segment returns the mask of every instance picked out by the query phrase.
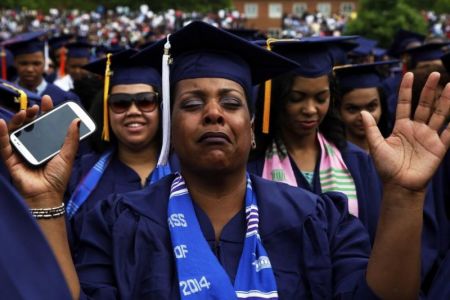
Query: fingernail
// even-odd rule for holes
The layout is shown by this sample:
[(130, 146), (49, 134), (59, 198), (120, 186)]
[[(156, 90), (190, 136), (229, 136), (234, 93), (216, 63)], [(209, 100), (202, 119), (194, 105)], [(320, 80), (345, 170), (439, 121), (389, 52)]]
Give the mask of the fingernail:
[(78, 120), (77, 123), (77, 127), (80, 128), (81, 122), (81, 120)]

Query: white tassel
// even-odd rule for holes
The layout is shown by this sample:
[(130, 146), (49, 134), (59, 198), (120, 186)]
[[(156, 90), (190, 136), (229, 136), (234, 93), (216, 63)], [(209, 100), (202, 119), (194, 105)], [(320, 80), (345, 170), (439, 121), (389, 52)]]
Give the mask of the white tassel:
[(167, 41), (164, 46), (164, 53), (162, 59), (162, 130), (163, 134), (162, 141), (162, 146), (160, 154), (158, 161), (158, 165), (166, 165), (168, 161), (169, 157), (170, 147), (170, 133), (171, 129), (170, 112), (170, 62), (171, 64), (170, 51), (171, 46), (169, 41), (170, 33), (167, 37)]
[(48, 72), (50, 63), (49, 48), (48, 42), (46, 40), (44, 48), (44, 60), (45, 58), (44, 67), (44, 71), (47, 72)]

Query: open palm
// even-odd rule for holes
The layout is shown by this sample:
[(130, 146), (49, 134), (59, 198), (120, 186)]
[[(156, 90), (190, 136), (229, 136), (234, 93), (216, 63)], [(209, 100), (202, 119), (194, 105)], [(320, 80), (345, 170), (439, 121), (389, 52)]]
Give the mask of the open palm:
[(439, 100), (437, 107), (434, 109), (435, 90), (439, 80), (439, 73), (432, 73), (429, 77), (420, 96), (419, 104), (412, 120), (410, 117), (413, 74), (407, 72), (402, 81), (399, 92), (399, 99), (396, 116), (396, 120), (392, 134), (386, 140), (382, 137), (370, 113), (362, 112), (371, 154), (382, 181), (398, 185), (409, 190), (418, 191), (424, 190), (443, 158), (450, 144), (450, 131), (447, 127), (441, 134), (439, 131), (445, 121), (450, 105), (450, 83), (446, 86)]

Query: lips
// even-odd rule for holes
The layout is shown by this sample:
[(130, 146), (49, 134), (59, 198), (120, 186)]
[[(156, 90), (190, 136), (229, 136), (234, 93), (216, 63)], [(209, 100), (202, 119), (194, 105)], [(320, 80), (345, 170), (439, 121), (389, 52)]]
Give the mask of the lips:
[(129, 127), (135, 127), (142, 126), (146, 123), (144, 121), (140, 120), (135, 120), (129, 119), (128, 121), (124, 122), (124, 126)]
[(210, 143), (214, 144), (223, 143), (231, 143), (229, 136), (222, 132), (208, 132), (203, 134), (202, 134), (198, 140), (199, 143)]
[(318, 121), (314, 120), (310, 120), (312, 121), (299, 121), (298, 124), (302, 127), (308, 129), (316, 127), (318, 123)]

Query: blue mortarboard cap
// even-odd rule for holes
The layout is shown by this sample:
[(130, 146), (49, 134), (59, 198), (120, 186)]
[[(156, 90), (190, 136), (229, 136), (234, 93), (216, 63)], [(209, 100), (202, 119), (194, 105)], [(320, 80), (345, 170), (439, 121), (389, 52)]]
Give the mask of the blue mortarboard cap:
[(0, 253), (0, 280), (2, 288), (1, 294), (3, 299), (70, 299), (71, 296), (62, 272), (49, 246), (38, 225), (28, 211), (23, 200), (7, 180), (0, 174), (0, 193), (4, 201), (0, 201), (0, 242), (2, 246)]
[(48, 43), (51, 49), (55, 50), (60, 48), (64, 46), (69, 43), (73, 38), (74, 40), (74, 35), (72, 34), (61, 34), (63, 35), (53, 37), (49, 39)]
[(374, 49), (378, 43), (376, 40), (374, 40), (362, 37), (359, 37), (354, 41), (359, 45), (351, 51), (351, 55), (356, 56), (367, 56), (373, 54)]
[[(322, 37), (324, 38), (328, 38), (330, 42), (329, 50), (332, 56), (333, 60), (333, 65), (336, 66), (340, 65), (344, 65), (348, 63), (348, 53), (354, 49), (359, 45), (353, 41), (359, 36), (346, 36), (347, 39), (341, 40), (345, 37)], [(337, 39), (332, 43), (333, 39)]]
[[(298, 67), (295, 62), (260, 47), (240, 37), (200, 21), (195, 21), (168, 37), (140, 51), (134, 58), (141, 63), (151, 63), (151, 57), (162, 57), (157, 66), (162, 69), (162, 77), (167, 79), (163, 83), (163, 111), (162, 115), (163, 133), (162, 147), (158, 161), (158, 166), (167, 164), (170, 147), (170, 91), (168, 77), (172, 85), (181, 80), (199, 78), (222, 78), (234, 81), (242, 86), (247, 95), (247, 101), (251, 103), (253, 86)], [(162, 64), (162, 60), (166, 61), (169, 53), (172, 60), (169, 77), (169, 68), (166, 63)]]
[[(131, 49), (126, 49), (111, 56), (111, 63), (110, 67), (111, 73), (110, 79), (111, 85), (124, 84), (133, 84), (142, 83), (151, 85), (160, 90), (161, 86), (161, 74), (154, 68), (144, 65), (135, 64), (130, 58), (137, 53), (137, 50)], [(82, 67), (89, 71), (103, 76), (105, 73), (107, 58), (101, 58)], [(161, 59), (156, 57), (152, 59)]]
[(227, 29), (227, 32), (231, 33), (249, 41), (251, 41), (263, 39), (267, 39), (267, 36), (258, 30), (256, 29), (241, 28), (238, 28), (234, 29)]
[(421, 45), (425, 39), (425, 36), (418, 33), (402, 29), (398, 30), (393, 39), (391, 46), (388, 51), (389, 55), (395, 57), (399, 57), (403, 52), (411, 47), (415, 47)]
[[(288, 71), (298, 66), (295, 62), (257, 46), (240, 37), (200, 21), (194, 21), (187, 26), (172, 34), (169, 39), (171, 44), (170, 53), (173, 60), (171, 67), (171, 83), (190, 78), (215, 77), (229, 79), (241, 84), (248, 93), (252, 86)], [(148, 59), (155, 55), (161, 57), (167, 39), (163, 39), (140, 51), (134, 58), (141, 63), (149, 63)], [(157, 67), (161, 69), (161, 61), (159, 61)]]
[(449, 73), (450, 75), (450, 52), (446, 54), (441, 57), (441, 60), (444, 66), (447, 71), (447, 73)]
[(387, 50), (383, 48), (375, 47), (373, 50), (373, 52), (374, 56), (378, 58), (381, 57), (382, 57), (387, 54)]
[(47, 32), (45, 31), (34, 32), (24, 33), (16, 36), (11, 39), (4, 42), (4, 46), (12, 52), (14, 56), (25, 54), (34, 53), (39, 51), (44, 52), (45, 43), (43, 39)]
[(342, 89), (355, 88), (361, 88), (380, 87), (382, 84), (385, 77), (381, 71), (380, 73), (380, 68), (400, 63), (398, 60), (378, 62), (368, 64), (362, 64), (346, 66), (338, 67), (334, 68), (334, 73), (337, 83), (338, 87)]
[(40, 97), (36, 94), (21, 87), (13, 83), (4, 80), (0, 80), (0, 106), (14, 113), (18, 112), (20, 109), (24, 109), (33, 105), (40, 103)]
[(332, 50), (336, 43), (340, 43), (344, 41), (348, 41), (354, 38), (350, 36), (346, 37), (333, 37), (310, 37), (299, 40), (276, 40), (270, 43), (273, 52), (275, 52), (296, 62), (299, 66), (293, 71), (298, 75), (310, 78), (314, 78), (331, 73), (334, 62)]
[(92, 46), (90, 43), (84, 42), (74, 42), (66, 45), (67, 51), (67, 57), (76, 58), (90, 58), (91, 56), (91, 50)]
[(446, 42), (447, 43), (432, 43), (424, 44), (420, 46), (410, 49), (406, 50), (405, 53), (409, 54), (411, 58), (412, 64), (416, 64), (419, 62), (430, 61), (439, 59), (445, 54), (444, 47), (448, 46), (450, 43)]

